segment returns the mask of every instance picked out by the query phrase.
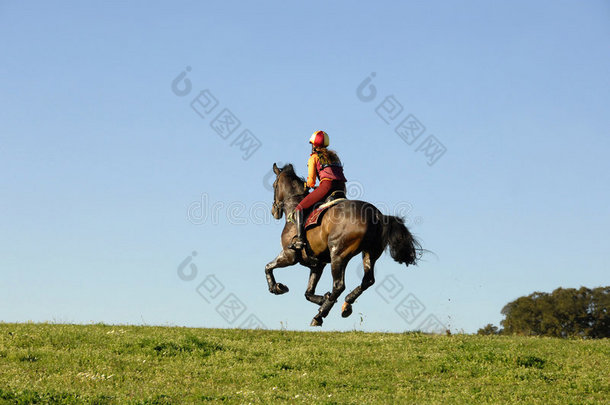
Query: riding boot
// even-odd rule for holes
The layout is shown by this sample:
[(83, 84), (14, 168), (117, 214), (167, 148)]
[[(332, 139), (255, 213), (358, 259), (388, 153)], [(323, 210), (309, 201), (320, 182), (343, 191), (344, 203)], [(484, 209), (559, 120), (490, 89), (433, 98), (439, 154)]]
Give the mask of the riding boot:
[(295, 223), (297, 228), (297, 232), (296, 239), (290, 247), (293, 249), (298, 250), (302, 249), (305, 245), (304, 234), (304, 215), (302, 210), (297, 210), (294, 215)]

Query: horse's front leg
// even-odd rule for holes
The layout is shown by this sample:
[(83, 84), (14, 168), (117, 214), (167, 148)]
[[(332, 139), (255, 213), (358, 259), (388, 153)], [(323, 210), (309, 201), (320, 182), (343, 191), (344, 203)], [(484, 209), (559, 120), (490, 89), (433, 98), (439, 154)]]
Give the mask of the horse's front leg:
[(322, 305), (325, 299), (325, 297), (321, 295), (316, 295), (315, 292), (318, 282), (322, 274), (323, 270), (325, 266), (325, 263), (321, 263), (320, 265), (314, 267), (310, 267), (310, 275), (308, 284), (307, 289), (305, 293), (305, 298), (309, 301), (318, 305)]
[(286, 267), (297, 263), (296, 256), (296, 252), (291, 249), (287, 249), (281, 251), (276, 258), (265, 266), (265, 271), (268, 284), (270, 292), (277, 295), (283, 294), (289, 291), (289, 288), (285, 285), (280, 283), (276, 283), (275, 278), (273, 274), (273, 269), (277, 268)]

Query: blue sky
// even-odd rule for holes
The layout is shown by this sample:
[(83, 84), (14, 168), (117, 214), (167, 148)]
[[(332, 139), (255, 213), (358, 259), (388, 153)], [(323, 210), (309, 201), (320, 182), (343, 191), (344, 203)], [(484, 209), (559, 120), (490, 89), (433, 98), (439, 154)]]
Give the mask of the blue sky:
[[(416, 267), (405, 269), (385, 254), (376, 267), (377, 284), (359, 298), (351, 318), (341, 319), (337, 307), (326, 320), (324, 330), (368, 330), (399, 331), (421, 329), (425, 319), (434, 319), (454, 331), (474, 332), (486, 323), (499, 323), (503, 305), (522, 295), (556, 288), (609, 285), (610, 173), (610, 113), (610, 5), (606, 2), (375, 2), (247, 3), (243, 2), (146, 2), (85, 4), (80, 2), (0, 2), (0, 289), (1, 321), (101, 322), (216, 327), (237, 327), (253, 315), (268, 328), (306, 329), (317, 308), (303, 298), (309, 271), (299, 266), (276, 270), (276, 278), (292, 289), (281, 297), (268, 294), (263, 266), (277, 255), (283, 222), (269, 217), (272, 194), (264, 182), (273, 162), (291, 162), (304, 175), (312, 131), (324, 128), (342, 159), (352, 195), (378, 204), (385, 212), (401, 211), (425, 248), (434, 251)], [(411, 146), (396, 134), (395, 125), (412, 114), (426, 130)], [(242, 124), (224, 139), (210, 126), (216, 115), (227, 108)], [(218, 103), (208, 115), (199, 116), (190, 104), (205, 89)], [(433, 163), (419, 147), (431, 134), (447, 151)], [(357, 95), (356, 88), (374, 71), (375, 100), (364, 102)], [(184, 96), (175, 95), (171, 82), (187, 68), (192, 90)], [(378, 114), (390, 96), (403, 107), (388, 125)], [(178, 276), (177, 268), (194, 251), (195, 278), (187, 282)], [(241, 150), (236, 138), (246, 129), (261, 142), (258, 149)], [(348, 266), (348, 290), (357, 286), (358, 259)], [(226, 297), (242, 304), (231, 316), (222, 310)], [(331, 289), (330, 274), (324, 274), (318, 291)], [(415, 304), (409, 316), (399, 314), (402, 302)], [(207, 288), (214, 293), (206, 301), (198, 294)]]

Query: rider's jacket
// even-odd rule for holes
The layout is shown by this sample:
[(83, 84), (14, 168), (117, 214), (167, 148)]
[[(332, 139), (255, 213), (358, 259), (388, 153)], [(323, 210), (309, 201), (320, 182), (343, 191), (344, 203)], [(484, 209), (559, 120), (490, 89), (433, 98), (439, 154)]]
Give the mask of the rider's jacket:
[(343, 168), (340, 162), (331, 162), (326, 160), (323, 155), (317, 152), (315, 152), (310, 155), (308, 162), (308, 168), (307, 187), (314, 187), (316, 182), (316, 177), (320, 179), (320, 182), (327, 180), (332, 180), (347, 181), (343, 173)]

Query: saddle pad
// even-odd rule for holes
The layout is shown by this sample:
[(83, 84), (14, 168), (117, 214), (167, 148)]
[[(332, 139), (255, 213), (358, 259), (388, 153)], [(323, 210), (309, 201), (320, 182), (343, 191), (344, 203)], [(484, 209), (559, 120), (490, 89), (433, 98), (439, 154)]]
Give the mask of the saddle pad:
[(327, 209), (336, 204), (347, 199), (343, 198), (338, 198), (322, 205), (313, 211), (308, 217), (304, 225), (305, 230), (306, 229), (317, 226), (320, 222), (323, 214)]

